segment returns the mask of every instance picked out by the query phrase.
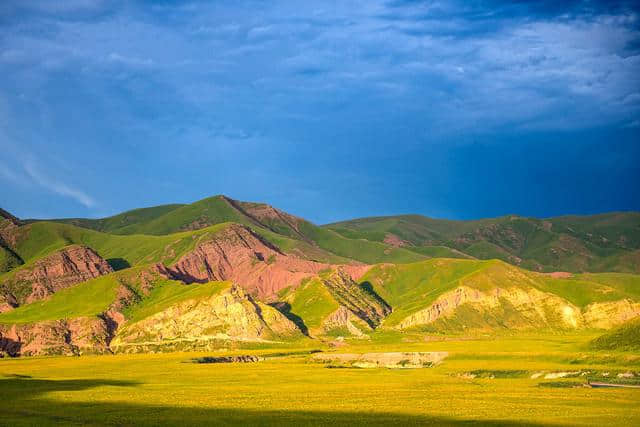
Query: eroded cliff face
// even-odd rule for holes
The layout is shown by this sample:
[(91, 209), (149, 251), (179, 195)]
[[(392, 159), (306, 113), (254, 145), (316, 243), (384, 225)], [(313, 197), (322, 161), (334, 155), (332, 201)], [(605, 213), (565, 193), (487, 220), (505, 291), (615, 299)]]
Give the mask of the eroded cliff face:
[(512, 329), (529, 329), (548, 328), (553, 329), (610, 328), (620, 324), (640, 314), (640, 304), (625, 300), (602, 303), (594, 303), (581, 308), (556, 295), (540, 291), (534, 288), (498, 288), (485, 292), (465, 286), (461, 286), (440, 296), (427, 308), (409, 315), (395, 326), (399, 329), (403, 329), (440, 323), (442, 325), (455, 325), (454, 327), (489, 329), (497, 326)]
[[(284, 254), (278, 249), (244, 226), (233, 224), (197, 246), (178, 260), (174, 265), (164, 268), (164, 272), (168, 277), (188, 283), (229, 280), (240, 285), (251, 294), (269, 301), (278, 291), (288, 286), (297, 286), (301, 280), (315, 275), (322, 270), (327, 269), (330, 265), (311, 261)], [(355, 276), (362, 275), (366, 269), (361, 266), (345, 266), (346, 270)]]
[(111, 266), (91, 248), (79, 245), (73, 245), (57, 251), (37, 261), (32, 265), (16, 271), (0, 283), (0, 311), (7, 310), (23, 304), (43, 299), (57, 291), (96, 277), (113, 272)]
[(373, 329), (370, 325), (345, 307), (341, 306), (328, 316), (324, 321), (322, 325), (324, 333), (331, 333), (337, 331), (345, 332), (349, 335), (360, 338), (368, 336), (365, 334)]
[(634, 318), (640, 316), (640, 304), (627, 299), (616, 301), (596, 303), (589, 304), (583, 311), (583, 316), (585, 323), (591, 327), (601, 329), (609, 329), (620, 325)]
[(364, 326), (371, 330), (376, 328), (391, 311), (391, 307), (383, 300), (378, 296), (372, 292), (368, 292), (361, 288), (343, 268), (337, 268), (327, 275), (323, 275), (320, 279), (340, 305), (341, 307), (328, 318), (325, 322), (325, 329), (332, 327), (343, 326), (352, 331), (355, 327), (354, 320), (358, 319), (362, 322), (355, 322), (360, 324), (364, 322)]
[(284, 231), (281, 229), (290, 229), (282, 234), (290, 234), (307, 241), (310, 241), (303, 233), (301, 229), (301, 225), (304, 221), (303, 219), (282, 211), (267, 204), (260, 203), (242, 202), (226, 198), (227, 202), (257, 223), (275, 232)]
[(115, 351), (136, 351), (154, 346), (182, 344), (182, 348), (192, 348), (191, 343), (205, 342), (214, 340), (237, 341), (270, 341), (288, 338), (303, 338), (302, 334), (296, 325), (275, 309), (254, 299), (237, 286), (232, 286), (224, 291), (202, 298), (188, 300), (178, 303), (135, 323), (125, 325), (110, 344)]
[(0, 325), (0, 352), (12, 356), (74, 355), (110, 353), (109, 340), (112, 333), (108, 321), (100, 317), (82, 317), (72, 319), (41, 322), (33, 324)]

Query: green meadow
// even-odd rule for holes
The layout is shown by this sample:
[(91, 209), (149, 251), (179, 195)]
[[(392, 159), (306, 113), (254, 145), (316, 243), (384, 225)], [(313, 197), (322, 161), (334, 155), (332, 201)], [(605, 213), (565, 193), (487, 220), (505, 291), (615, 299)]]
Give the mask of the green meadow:
[[(0, 361), (0, 424), (16, 426), (27, 425), (185, 425), (204, 424), (227, 425), (375, 425), (389, 423), (400, 425), (450, 425), (467, 424), (490, 425), (640, 425), (640, 388), (588, 388), (583, 386), (595, 372), (606, 372), (614, 377), (619, 373), (640, 371), (640, 353), (595, 351), (589, 345), (595, 333), (470, 337), (376, 334), (371, 340), (350, 340), (338, 349), (324, 346), (324, 352), (421, 351), (448, 351), (450, 356), (433, 368), (414, 369), (356, 368), (329, 369), (335, 366), (316, 362), (305, 350), (287, 357), (285, 349), (224, 350), (213, 352), (7, 359)], [(233, 354), (254, 354), (266, 356), (275, 353), (279, 356), (252, 363), (198, 364), (191, 361), (197, 357)], [(591, 372), (562, 380), (531, 377), (544, 372)]]

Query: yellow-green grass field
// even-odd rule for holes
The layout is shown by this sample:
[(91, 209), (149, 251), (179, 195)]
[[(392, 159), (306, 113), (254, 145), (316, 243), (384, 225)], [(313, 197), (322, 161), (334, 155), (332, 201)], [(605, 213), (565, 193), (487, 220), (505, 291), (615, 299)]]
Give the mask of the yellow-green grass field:
[[(194, 357), (228, 354), (222, 351), (216, 352), (8, 359), (0, 360), (0, 425), (185, 425), (202, 424), (231, 425), (371, 425), (382, 424), (409, 425), (446, 425), (465, 424), (498, 425), (640, 425), (640, 389), (586, 388), (579, 385), (587, 381), (585, 376), (560, 379), (530, 378), (535, 372), (582, 371), (608, 371), (614, 378), (619, 372), (640, 371), (640, 354), (628, 352), (598, 352), (589, 350), (588, 343), (595, 334), (485, 337), (423, 337), (411, 334), (401, 337), (388, 335), (376, 337), (371, 341), (352, 341), (339, 348), (324, 347), (324, 351), (344, 352), (391, 351), (449, 351), (449, 357), (436, 367), (420, 369), (371, 369), (341, 368), (316, 362), (307, 354), (270, 358), (256, 363), (198, 364), (190, 362)], [(236, 354), (268, 354), (281, 350), (235, 350)], [(470, 372), (480, 373), (471, 379)]]

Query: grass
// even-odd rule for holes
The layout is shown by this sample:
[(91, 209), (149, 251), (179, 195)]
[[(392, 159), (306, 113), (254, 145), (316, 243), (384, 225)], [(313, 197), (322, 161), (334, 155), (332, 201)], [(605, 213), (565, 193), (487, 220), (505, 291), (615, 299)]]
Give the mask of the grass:
[(118, 286), (125, 284), (140, 296), (140, 300), (123, 311), (130, 323), (136, 322), (187, 299), (195, 299), (218, 293), (230, 286), (230, 282), (211, 282), (204, 284), (193, 284), (189, 285), (155, 276), (153, 287), (148, 295), (141, 294), (137, 280), (138, 274), (144, 270), (145, 266), (125, 270), (96, 278), (57, 292), (46, 299), (21, 306), (11, 311), (0, 314), (0, 324), (32, 323), (41, 321), (65, 319), (88, 316), (94, 316), (104, 312), (115, 299), (115, 292)]
[(105, 311), (115, 298), (115, 291), (118, 285), (115, 272), (83, 283), (80, 285), (58, 291), (47, 299), (31, 303), (5, 313), (0, 314), (0, 323), (4, 324), (27, 323), (90, 316), (94, 316)]
[(284, 300), (290, 304), (289, 312), (302, 319), (306, 327), (313, 332), (321, 328), (323, 321), (332, 313), (339, 308), (339, 304), (331, 294), (324, 284), (319, 279), (315, 278), (307, 281), (297, 288), (289, 297), (285, 296)]
[(11, 251), (0, 245), (0, 274), (1, 274), (19, 266), (23, 262)]
[[(527, 337), (493, 337), (489, 339), (450, 339), (446, 341), (382, 344), (375, 342), (349, 344), (338, 351), (391, 351), (399, 349), (449, 351), (451, 356), (434, 368), (405, 370), (397, 369), (326, 369), (323, 364), (312, 363), (306, 353), (254, 363), (204, 364), (189, 363), (193, 358), (242, 354), (248, 352), (188, 353), (44, 358), (34, 359), (0, 360), (0, 425), (174, 425), (383, 425), (455, 425), (473, 423), (485, 425), (638, 425), (640, 421), (640, 391), (632, 389), (562, 388), (554, 383), (574, 381), (536, 379), (513, 373), (519, 371), (598, 369), (631, 369), (638, 355), (619, 353), (615, 362), (604, 365), (585, 358), (585, 363), (577, 366), (568, 362), (586, 354), (596, 357), (599, 353), (584, 353), (582, 346), (590, 337), (586, 335), (536, 336)], [(494, 372), (493, 378), (465, 378), (459, 374), (481, 370)], [(278, 350), (255, 350), (250, 354), (265, 355)], [(495, 372), (505, 373), (497, 378)]]
[[(286, 252), (298, 252), (308, 258), (323, 261), (344, 263), (353, 260), (370, 263), (383, 262), (413, 262), (425, 259), (425, 255), (399, 248), (394, 248), (382, 243), (359, 239), (349, 239), (333, 231), (319, 227), (307, 221), (300, 220), (300, 233), (284, 222), (272, 221), (261, 223), (250, 217), (223, 196), (214, 196), (186, 205), (168, 205), (127, 212), (116, 216), (100, 220), (75, 219), (71, 220), (57, 220), (62, 222), (105, 231), (120, 235), (134, 235), (133, 240), (147, 241), (151, 236), (166, 237), (175, 233), (222, 223), (233, 222), (248, 226)], [(30, 237), (32, 248), (26, 248), (27, 257), (43, 254), (36, 249), (52, 250), (47, 240), (56, 241), (58, 236), (48, 236), (44, 239), (36, 234)], [(248, 204), (243, 201), (240, 206)]]
[(635, 212), (613, 213), (589, 216), (571, 216), (541, 219), (512, 216), (466, 221), (456, 221), (433, 219), (418, 215), (408, 215), (365, 218), (325, 225), (324, 228), (337, 232), (345, 237), (382, 242), (389, 233), (413, 244), (406, 249), (422, 253), (421, 247), (439, 245), (459, 250), (466, 254), (482, 259), (522, 260), (520, 265), (529, 269), (547, 271), (605, 271), (640, 272), (640, 264), (637, 257), (640, 246), (640, 213)]
[(128, 211), (110, 217), (99, 219), (92, 219), (74, 218), (51, 220), (58, 222), (74, 225), (80, 227), (92, 229), (98, 231), (119, 234), (127, 234), (120, 231), (123, 229), (132, 229), (141, 224), (151, 221), (168, 213), (184, 205), (178, 204), (163, 205), (145, 208), (141, 208)]
[(597, 338), (590, 343), (592, 348), (603, 350), (621, 350), (640, 351), (640, 318), (636, 318), (611, 331), (608, 332)]
[(211, 282), (203, 284), (195, 284), (187, 285), (180, 282), (166, 280), (157, 284), (150, 293), (139, 303), (124, 311), (129, 323), (134, 323), (145, 318), (168, 308), (173, 305), (189, 299), (196, 299), (216, 294), (228, 288), (232, 285), (228, 282)]
[[(422, 262), (398, 265), (377, 265), (367, 272), (359, 281), (370, 283), (374, 290), (395, 309), (383, 324), (393, 326), (409, 315), (427, 307), (441, 295), (461, 285), (486, 292), (497, 287), (507, 288), (516, 287), (525, 289), (532, 288), (556, 295), (579, 307), (584, 307), (591, 303), (613, 301), (625, 299), (636, 300), (640, 299), (640, 275), (616, 273), (596, 273), (576, 275), (567, 279), (556, 279), (544, 274), (534, 273), (497, 260), (484, 261), (456, 259), (433, 259)], [(458, 309), (459, 317), (464, 317), (461, 313), (462, 307)], [(474, 313), (468, 313), (470, 323)], [(477, 319), (479, 324), (484, 323), (483, 319)]]
[(417, 263), (398, 265), (382, 265), (376, 266), (367, 272), (359, 281), (371, 283), (375, 292), (394, 308), (393, 312), (385, 320), (385, 325), (394, 325), (409, 315), (429, 306), (439, 295), (458, 286), (461, 278), (489, 265), (487, 261), (458, 260), (448, 259), (433, 259)]
[(122, 236), (103, 233), (70, 225), (43, 221), (27, 225), (21, 230), (22, 236), (14, 250), (28, 263), (71, 244), (80, 244), (88, 246), (95, 250), (105, 259), (111, 259), (120, 258), (125, 260), (131, 265), (162, 261), (171, 262), (193, 245), (194, 236), (216, 230), (212, 228), (200, 230), (196, 233), (181, 233), (164, 236), (146, 236), (142, 235)]

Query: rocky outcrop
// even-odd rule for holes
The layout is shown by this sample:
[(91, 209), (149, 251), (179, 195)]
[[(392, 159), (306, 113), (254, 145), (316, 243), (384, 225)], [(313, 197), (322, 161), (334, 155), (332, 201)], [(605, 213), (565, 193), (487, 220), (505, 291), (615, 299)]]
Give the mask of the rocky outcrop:
[(113, 272), (113, 270), (105, 260), (89, 247), (78, 245), (71, 245), (38, 260), (30, 266), (26, 266), (13, 272), (0, 283), (0, 295), (4, 296), (5, 304), (12, 304), (8, 301), (15, 301), (15, 306), (43, 299), (57, 291), (96, 277)]
[(149, 271), (142, 270), (139, 274), (126, 278), (137, 282), (137, 292), (124, 282), (128, 281), (119, 277), (120, 284), (116, 289), (114, 300), (104, 312), (96, 316), (47, 321), (32, 323), (0, 325), (0, 352), (10, 356), (72, 355), (111, 353), (110, 344), (117, 332), (126, 322), (126, 316), (122, 313), (124, 309), (140, 301), (141, 295), (148, 295), (154, 286), (159, 276)]
[(534, 288), (522, 288), (516, 287), (502, 288), (498, 287), (488, 291), (482, 291), (464, 286), (462, 286), (443, 294), (428, 307), (410, 315), (397, 324), (397, 329), (403, 329), (434, 324), (438, 322), (444, 325), (454, 325), (453, 328), (483, 328), (506, 327), (512, 329), (531, 329), (544, 328), (557, 329), (610, 328), (640, 314), (640, 304), (625, 300), (602, 303), (593, 303), (581, 309), (568, 301), (556, 295), (540, 291)]
[(178, 343), (184, 344), (183, 348), (193, 348), (192, 343), (220, 340), (227, 341), (268, 341), (291, 338), (303, 338), (302, 334), (295, 324), (274, 308), (256, 301), (239, 287), (233, 285), (227, 289), (209, 296), (188, 300), (178, 303), (135, 323), (125, 325), (110, 344), (115, 351), (135, 351), (151, 346), (174, 345)]
[[(232, 224), (201, 242), (191, 251), (183, 256), (174, 264), (168, 267), (158, 266), (159, 271), (171, 278), (188, 283), (228, 280), (238, 284), (250, 293), (268, 301), (284, 287), (298, 285), (301, 280), (315, 275), (331, 266), (322, 263), (306, 260), (282, 253), (278, 248), (263, 239), (247, 227), (236, 224)], [(354, 266), (349, 269), (355, 276), (363, 273), (363, 266)]]
[(326, 275), (322, 275), (320, 279), (340, 305), (340, 309), (332, 314), (325, 322), (334, 325), (342, 324), (342, 326), (352, 329), (353, 325), (351, 316), (347, 315), (350, 313), (357, 318), (366, 323), (370, 329), (376, 328), (381, 322), (391, 311), (391, 307), (377, 295), (372, 292), (367, 292), (347, 274), (345, 270), (341, 268), (337, 268)]
[(340, 366), (349, 366), (361, 368), (425, 368), (435, 366), (439, 364), (448, 356), (448, 352), (389, 352), (387, 353), (367, 353), (363, 354), (351, 353), (320, 353), (313, 356), (312, 359), (322, 363), (331, 363)]
[(20, 227), (24, 223), (8, 212), (0, 208), (0, 241), (5, 247), (11, 248), (15, 246), (18, 236)]
[(41, 322), (33, 324), (0, 325), (0, 352), (4, 352), (10, 356), (78, 355), (85, 354), (96, 354), (109, 353), (109, 338), (112, 332), (108, 323), (101, 317), (81, 317), (72, 319)]
[(620, 325), (630, 320), (640, 316), (640, 303), (626, 299), (623, 300), (597, 303), (593, 303), (586, 306), (583, 312), (583, 316), (585, 324), (592, 328), (603, 329), (609, 329)]
[(365, 322), (345, 307), (341, 305), (337, 310), (330, 314), (324, 321), (322, 325), (325, 333), (338, 330), (344, 330), (349, 335), (356, 337), (366, 337), (366, 334), (362, 330), (369, 331), (373, 329)]

